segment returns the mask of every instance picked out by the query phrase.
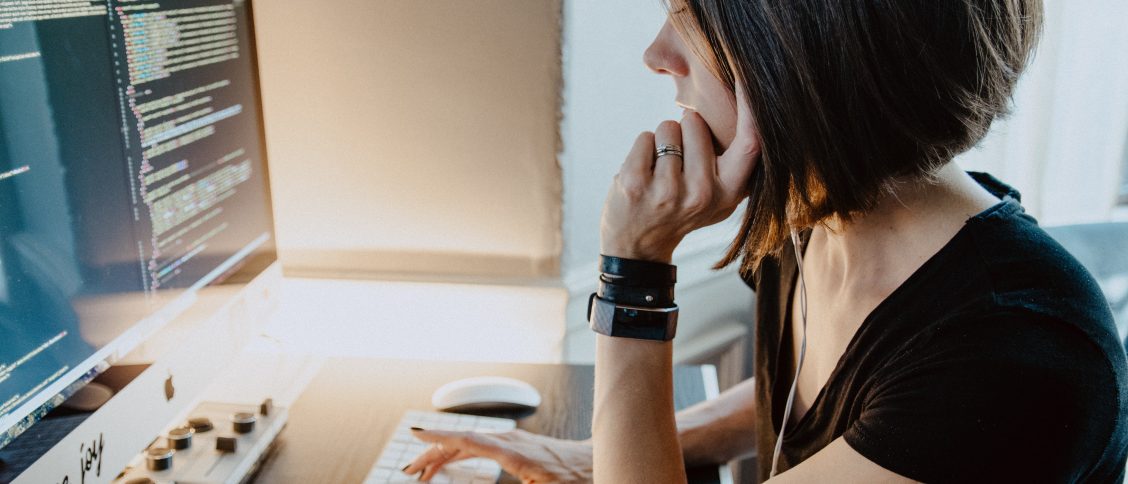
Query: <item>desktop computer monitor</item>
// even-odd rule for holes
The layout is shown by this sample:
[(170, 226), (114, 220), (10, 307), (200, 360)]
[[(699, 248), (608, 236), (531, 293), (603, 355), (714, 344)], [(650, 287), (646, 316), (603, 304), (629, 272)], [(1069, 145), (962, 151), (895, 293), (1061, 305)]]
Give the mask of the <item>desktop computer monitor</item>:
[[(194, 306), (210, 288), (250, 281), (276, 265), (273, 229), (250, 3), (242, 0), (45, 0), (26, 2), (0, 2), (0, 451), (110, 364), (148, 340)], [(115, 442), (130, 442), (125, 449), (113, 449), (115, 462), (125, 462), (160, 431), (155, 421), (126, 430), (138, 435), (121, 436), (122, 426), (114, 424)], [(79, 469), (60, 468), (51, 481), (78, 482)], [(102, 469), (100, 480), (84, 473), (84, 482), (108, 482), (119, 469)], [(176, 362), (161, 366), (160, 381), (170, 380)], [(68, 462), (77, 460), (80, 447), (64, 450)], [(171, 416), (184, 409), (171, 407), (162, 413)], [(181, 395), (175, 399), (182, 407), (191, 399)]]

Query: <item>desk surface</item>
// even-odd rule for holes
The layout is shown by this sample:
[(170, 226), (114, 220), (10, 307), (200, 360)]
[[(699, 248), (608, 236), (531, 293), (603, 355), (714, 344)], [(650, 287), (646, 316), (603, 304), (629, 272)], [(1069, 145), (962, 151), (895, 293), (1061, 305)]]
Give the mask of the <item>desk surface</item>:
[[(288, 427), (281, 434), (276, 453), (261, 470), (257, 482), (280, 483), (308, 483), (313, 482), (358, 483), (363, 481), (404, 412), (411, 409), (429, 410), (431, 393), (443, 384), (459, 378), (488, 375), (509, 376), (529, 382), (541, 392), (544, 401), (536, 412), (518, 421), (518, 427), (536, 433), (571, 439), (589, 438), (592, 414), (594, 367), (585, 365), (492, 364), (363, 359), (333, 359), (327, 361), (290, 410)], [(675, 369), (675, 404), (679, 410), (706, 398), (706, 383), (701, 367), (680, 366)], [(690, 482), (719, 482), (716, 468), (690, 470)]]

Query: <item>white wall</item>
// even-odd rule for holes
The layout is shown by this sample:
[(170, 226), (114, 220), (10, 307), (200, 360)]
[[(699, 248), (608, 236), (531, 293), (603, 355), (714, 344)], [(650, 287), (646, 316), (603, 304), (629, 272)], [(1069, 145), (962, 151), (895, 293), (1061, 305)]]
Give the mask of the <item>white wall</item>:
[(556, 160), (559, 71), (559, 1), (550, 0), (440, 0), (421, 2), (406, 0), (263, 0), (256, 3), (256, 24), (280, 256), (288, 272), (359, 273), (416, 272), (532, 276), (555, 274), (560, 248), (560, 174)]
[(673, 103), (676, 93), (672, 81), (649, 71), (642, 63), (642, 54), (665, 20), (665, 13), (657, 0), (631, 0), (609, 1), (575, 0), (564, 4), (564, 81), (561, 164), (564, 168), (564, 250), (562, 267), (566, 276), (577, 271), (591, 271), (599, 248), (598, 222), (602, 205), (612, 178), (618, 171), (635, 138), (640, 132), (654, 129), (663, 119), (677, 119), (681, 110)]
[(1023, 195), (1023, 205), (1044, 224), (1051, 225), (1101, 221), (1113, 218), (1128, 218), (1128, 214), (1114, 206), (1122, 181), (1128, 129), (1128, 29), (1124, 28), (1128, 13), (1128, 3), (1121, 0), (1093, 0), (1089, 1), (1045, 0), (1045, 30), (1035, 58), (1020, 81), (1014, 97), (1015, 107), (1011, 117), (995, 124), (981, 145), (958, 158), (965, 168), (988, 171), (1017, 188)]

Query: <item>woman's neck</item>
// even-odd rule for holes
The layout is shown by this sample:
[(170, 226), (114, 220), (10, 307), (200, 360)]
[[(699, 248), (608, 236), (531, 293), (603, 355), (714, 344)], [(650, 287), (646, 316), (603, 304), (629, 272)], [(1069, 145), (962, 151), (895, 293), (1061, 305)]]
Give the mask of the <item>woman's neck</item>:
[(936, 175), (933, 181), (904, 183), (892, 194), (884, 197), (874, 209), (845, 224), (832, 221), (814, 229), (807, 256), (817, 262), (820, 277), (828, 284), (839, 286), (841, 294), (848, 295), (860, 290), (890, 293), (929, 258), (941, 249), (963, 226), (968, 219), (1000, 201), (984, 189), (954, 163), (948, 163)]

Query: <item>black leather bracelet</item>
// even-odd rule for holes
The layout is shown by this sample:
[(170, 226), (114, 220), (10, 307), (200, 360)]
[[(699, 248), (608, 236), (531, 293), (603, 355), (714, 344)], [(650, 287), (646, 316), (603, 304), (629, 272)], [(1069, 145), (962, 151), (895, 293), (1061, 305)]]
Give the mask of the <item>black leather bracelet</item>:
[(600, 264), (600, 272), (607, 277), (608, 282), (629, 286), (658, 287), (676, 284), (676, 265), (622, 258), (613, 256), (601, 255)]
[(644, 287), (626, 286), (608, 282), (601, 278), (597, 293), (598, 297), (615, 304), (652, 308), (668, 308), (674, 306), (674, 286), (670, 286), (650, 288)]

